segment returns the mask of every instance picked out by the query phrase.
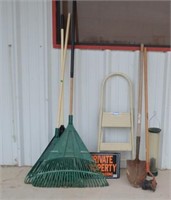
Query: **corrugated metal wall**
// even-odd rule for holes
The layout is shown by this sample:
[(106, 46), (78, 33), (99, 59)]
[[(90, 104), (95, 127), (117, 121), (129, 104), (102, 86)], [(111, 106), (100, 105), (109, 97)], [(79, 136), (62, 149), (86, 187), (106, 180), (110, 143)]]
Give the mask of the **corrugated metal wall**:
[[(51, 1), (5, 1), (0, 3), (0, 36), (1, 40), (0, 51), (0, 164), (7, 165), (33, 165), (47, 145), (54, 134), (54, 129), (56, 126), (56, 117), (58, 101), (58, 88), (60, 60), (60, 51), (52, 48)], [(122, 72), (127, 74), (133, 82), (134, 100), (134, 119), (136, 123), (137, 103), (138, 75), (139, 52), (124, 51), (76, 50), (75, 55), (74, 111), (74, 123), (77, 130), (83, 140), (90, 151), (96, 151), (97, 147), (98, 124), (101, 83), (105, 76), (113, 72)], [(169, 121), (171, 117), (171, 92), (169, 88), (171, 83), (171, 52), (148, 52), (149, 78), (149, 116), (156, 114), (159, 120), (162, 131), (160, 135), (160, 166), (163, 168), (171, 168), (171, 140), (170, 136), (171, 128)], [(107, 104), (106, 109), (121, 112), (128, 109), (128, 105), (122, 95), (127, 95), (128, 91), (124, 84), (118, 80), (110, 82), (107, 86), (106, 96)], [(70, 53), (68, 50), (65, 80), (65, 125), (67, 125), (69, 105), (68, 95), (69, 97), (69, 71)], [(144, 145), (144, 133), (142, 137), (141, 154), (141, 158), (145, 158)], [(124, 136), (118, 134), (116, 139), (124, 140)]]

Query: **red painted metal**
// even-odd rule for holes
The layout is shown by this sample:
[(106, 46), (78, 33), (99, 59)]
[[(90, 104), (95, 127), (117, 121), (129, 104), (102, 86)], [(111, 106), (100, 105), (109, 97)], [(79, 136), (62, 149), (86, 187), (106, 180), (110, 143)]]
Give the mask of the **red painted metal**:
[[(75, 48), (78, 49), (98, 50), (112, 50), (131, 51), (135, 51), (140, 50), (140, 47), (138, 46), (128, 46), (110, 45), (83, 45), (79, 44), (81, 45), (75, 45)], [(52, 0), (52, 32), (53, 44), (53, 48), (60, 48), (60, 44), (58, 44), (56, 43), (57, 39), (57, 30), (56, 23), (57, 25), (56, 18), (56, 11), (57, 13), (56, 6), (56, 0)], [(171, 47), (147, 47), (147, 51), (151, 51), (164, 52), (171, 51)], [(67, 47), (70, 48), (70, 45)]]

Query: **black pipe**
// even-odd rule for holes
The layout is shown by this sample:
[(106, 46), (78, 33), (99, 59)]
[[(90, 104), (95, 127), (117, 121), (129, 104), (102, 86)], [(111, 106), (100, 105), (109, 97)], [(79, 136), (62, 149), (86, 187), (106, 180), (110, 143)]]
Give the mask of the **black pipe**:
[(73, 1), (72, 3), (72, 7), (71, 22), (71, 63), (70, 74), (70, 78), (73, 78), (74, 76), (74, 54), (75, 38), (75, 22), (76, 6), (76, 1)]

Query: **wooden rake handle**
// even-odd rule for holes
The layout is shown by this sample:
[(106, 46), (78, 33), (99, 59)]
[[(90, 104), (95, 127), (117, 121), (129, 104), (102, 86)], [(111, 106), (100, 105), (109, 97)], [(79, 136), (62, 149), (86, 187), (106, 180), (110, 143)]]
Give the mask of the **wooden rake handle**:
[(58, 105), (57, 122), (57, 127), (59, 127), (59, 126), (64, 124), (64, 104), (63, 106), (64, 102), (64, 79), (65, 69), (66, 57), (68, 41), (69, 35), (70, 19), (70, 13), (68, 13), (67, 22), (65, 38), (65, 43), (64, 40), (64, 29), (61, 29), (61, 59), (60, 76), (60, 80), (59, 97)]

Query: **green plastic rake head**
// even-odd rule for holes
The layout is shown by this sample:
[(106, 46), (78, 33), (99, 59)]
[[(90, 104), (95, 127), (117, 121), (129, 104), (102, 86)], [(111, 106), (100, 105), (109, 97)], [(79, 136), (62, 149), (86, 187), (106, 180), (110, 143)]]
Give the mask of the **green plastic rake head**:
[(54, 137), (53, 137), (48, 145), (41, 155), (37, 161), (33, 166), (26, 176), (24, 181), (27, 185), (28, 184), (32, 183), (32, 180), (35, 174), (39, 172), (39, 168), (43, 162), (45, 159), (46, 161), (46, 159), (51, 151), (54, 147), (56, 143), (56, 142), (59, 138), (60, 133), (63, 131), (64, 131), (64, 126), (59, 127), (61, 128), (57, 128), (55, 129), (55, 133)]
[(94, 163), (83, 159), (80, 159), (73, 157), (70, 158), (68, 157), (64, 159), (63, 158), (51, 160), (43, 163), (41, 167), (41, 171), (33, 177), (32, 185), (38, 187), (100, 187), (107, 186), (108, 184), (106, 180), (96, 167)]
[(37, 172), (32, 178), (32, 185), (38, 187), (97, 187), (108, 186), (108, 182), (104, 176), (99, 170), (96, 164), (93, 160), (91, 156), (86, 147), (82, 141), (74, 127), (72, 122), (73, 120), (73, 116), (69, 116), (69, 123), (67, 127), (60, 138), (57, 140), (55, 145), (47, 157), (41, 164), (37, 170)]

